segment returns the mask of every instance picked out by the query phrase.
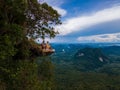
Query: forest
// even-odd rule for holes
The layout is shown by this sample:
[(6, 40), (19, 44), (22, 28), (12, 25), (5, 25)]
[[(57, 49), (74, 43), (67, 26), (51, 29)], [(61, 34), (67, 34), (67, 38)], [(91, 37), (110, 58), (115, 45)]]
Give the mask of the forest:
[(52, 63), (48, 60), (41, 60), (41, 63), (37, 64), (36, 60), (39, 55), (37, 53), (41, 52), (41, 51), (38, 44), (33, 41), (37, 38), (41, 38), (43, 39), (46, 37), (53, 38), (59, 32), (54, 31), (54, 26), (60, 24), (61, 24), (60, 17), (56, 10), (55, 10), (46, 3), (42, 3), (41, 1), (35, 0), (0, 0), (0, 90), (50, 90), (55, 87), (54, 86), (53, 77), (53, 68)]
[[(110, 43), (108, 45), (110, 45), (112, 46), (108, 46), (103, 44), (96, 43), (98, 44), (54, 44), (53, 47), (57, 50), (56, 54), (52, 55), (52, 62), (54, 63), (55, 67), (55, 74), (56, 90), (120, 90), (120, 46), (113, 46)], [(101, 57), (102, 59), (102, 61), (101, 62)], [(64, 51), (61, 50), (65, 49), (64, 50)], [(62, 58), (59, 58), (60, 57)]]
[[(120, 90), (120, 55), (119, 50), (120, 52), (120, 47), (109, 47), (95, 48), (87, 47), (87, 49), (85, 45), (72, 44), (68, 45), (64, 45), (58, 44), (59, 45), (52, 44), (53, 48), (55, 48), (56, 52), (50, 56), (44, 56), (40, 55), (41, 53), (41, 49), (39, 44), (34, 41), (38, 38), (44, 39), (47, 38), (53, 38), (57, 35), (59, 31), (55, 31), (55, 25), (59, 25), (62, 24), (61, 19), (61, 15), (55, 10), (50, 6), (46, 3), (42, 2), (42, 0), (0, 0), (0, 90)], [(68, 48), (69, 45), (69, 50)], [(112, 51), (112, 56), (111, 54)]]

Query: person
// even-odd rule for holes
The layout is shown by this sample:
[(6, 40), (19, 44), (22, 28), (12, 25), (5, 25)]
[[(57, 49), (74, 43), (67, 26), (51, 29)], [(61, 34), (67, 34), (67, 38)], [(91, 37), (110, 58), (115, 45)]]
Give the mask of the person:
[(46, 46), (46, 50), (51, 50), (52, 49), (48, 41), (47, 40)]
[(41, 45), (43, 50), (46, 49), (46, 45), (44, 39)]
[(42, 49), (42, 53), (43, 55), (50, 54), (55, 52), (55, 49), (52, 49), (52, 48), (48, 41), (47, 40), (46, 44), (44, 40), (41, 44)]

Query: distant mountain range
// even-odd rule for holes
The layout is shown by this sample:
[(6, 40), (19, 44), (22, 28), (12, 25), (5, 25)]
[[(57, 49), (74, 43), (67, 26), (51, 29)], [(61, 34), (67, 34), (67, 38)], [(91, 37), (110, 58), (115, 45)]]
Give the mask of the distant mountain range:
[[(120, 84), (120, 46), (117, 44), (108, 44), (104, 43), (106, 44), (54, 44), (52, 45), (53, 47), (56, 51), (55, 53), (51, 55), (51, 59), (54, 64), (55, 68), (55, 79), (58, 85), (59, 90), (98, 90), (119, 90)], [(83, 87), (81, 88), (79, 89), (79, 87)]]
[(75, 56), (75, 62), (73, 63), (75, 63), (83, 67), (84, 67), (85, 71), (86, 70), (90, 69), (88, 70), (94, 70), (92, 69), (98, 68), (104, 65), (105, 64), (110, 63), (110, 62), (109, 58), (105, 55), (104, 54), (100, 48), (92, 48), (88, 47), (90, 48), (86, 48), (78, 50), (79, 51), (75, 54), (74, 58)]
[(106, 65), (108, 65), (112, 63), (120, 63), (120, 46), (118, 45), (100, 44), (85, 44), (87, 45), (81, 44), (53, 44), (53, 48), (57, 51), (52, 55), (52, 58), (53, 62), (57, 64), (58, 66), (60, 65), (62, 67), (69, 66), (74, 68), (80, 71), (88, 71), (95, 70), (102, 67)]
[(106, 46), (101, 48), (103, 52), (107, 55), (113, 55), (120, 56), (120, 46)]

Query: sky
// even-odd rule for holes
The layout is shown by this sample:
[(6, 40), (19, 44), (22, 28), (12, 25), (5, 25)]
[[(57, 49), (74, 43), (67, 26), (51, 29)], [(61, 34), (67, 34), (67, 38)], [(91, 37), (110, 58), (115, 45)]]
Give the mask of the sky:
[(50, 40), (50, 39), (47, 38), (46, 40), (48, 40), (53, 43), (106, 43), (104, 42), (111, 43), (120, 43), (120, 0), (44, 0), (44, 2), (46, 2), (56, 10), (58, 11), (58, 12), (61, 16), (62, 25), (56, 26), (55, 25), (55, 30), (56, 30), (60, 33), (55, 38)]

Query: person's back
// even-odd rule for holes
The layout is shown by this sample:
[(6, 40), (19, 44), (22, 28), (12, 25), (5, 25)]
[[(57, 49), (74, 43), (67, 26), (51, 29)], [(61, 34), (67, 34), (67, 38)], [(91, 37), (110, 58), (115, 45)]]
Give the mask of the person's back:
[(48, 41), (47, 40), (46, 47), (47, 50), (51, 49), (51, 47)]
[(42, 47), (42, 49), (46, 49), (46, 45), (44, 41), (43, 41), (41, 45)]

